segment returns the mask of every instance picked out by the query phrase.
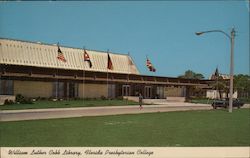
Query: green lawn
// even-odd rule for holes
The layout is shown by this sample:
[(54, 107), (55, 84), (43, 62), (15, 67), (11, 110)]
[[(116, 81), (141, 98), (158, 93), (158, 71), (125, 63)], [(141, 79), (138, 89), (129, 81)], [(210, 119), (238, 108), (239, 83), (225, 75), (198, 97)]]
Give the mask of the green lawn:
[(0, 122), (1, 136), (0, 146), (11, 147), (17, 147), (21, 146), (25, 147), (32, 146), (42, 147), (65, 146), (88, 146), (92, 147), (101, 146), (153, 146), (157, 147), (176, 146), (189, 146), (193, 147), (208, 146), (250, 146), (250, 109), (236, 109), (231, 113), (221, 109), (222, 110), (198, 111), (174, 112), (144, 114), (126, 115), (87, 117), (62, 119), (42, 120), (7, 122)]
[(4, 105), (0, 105), (0, 109), (3, 110), (9, 110), (28, 109), (37, 109), (54, 108), (62, 108), (79, 107), (83, 107), (106, 106), (117, 106), (130, 105), (134, 105), (139, 103), (131, 101), (123, 100), (105, 100), (97, 99), (93, 99), (91, 100), (75, 100), (51, 101), (37, 101), (32, 103), (34, 104), (18, 104)]
[[(199, 98), (194, 98), (190, 100), (191, 103), (195, 103), (208, 104), (212, 104), (213, 100), (213, 99)], [(250, 98), (238, 98), (246, 104), (249, 104), (250, 102)]]

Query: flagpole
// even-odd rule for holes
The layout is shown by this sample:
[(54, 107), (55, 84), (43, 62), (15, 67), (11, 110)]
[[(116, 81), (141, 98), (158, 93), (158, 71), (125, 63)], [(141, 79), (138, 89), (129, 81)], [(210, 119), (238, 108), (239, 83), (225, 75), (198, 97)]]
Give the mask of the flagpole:
[[(128, 69), (127, 82), (127, 87), (129, 84), (128, 83), (130, 70), (130, 54), (128, 51)], [(128, 89), (128, 94), (126, 102), (128, 106), (128, 98), (130, 95), (130, 87), (131, 89), (130, 85)]]
[[(218, 99), (218, 95), (217, 94), (219, 93), (218, 90), (218, 83), (219, 77), (218, 64), (216, 70), (217, 71), (216, 74), (216, 83), (217, 81), (216, 85), (216, 99)], [(221, 99), (221, 98), (220, 97), (220, 99)]]
[[(86, 74), (85, 69), (85, 63), (84, 61), (83, 68), (83, 104), (84, 104), (85, 90), (85, 81), (86, 77), (84, 76), (86, 75), (85, 72)], [(85, 53), (85, 46), (82, 48), (84, 49), (84, 53)], [(85, 55), (86, 54), (84, 54), (84, 55)]]
[[(58, 41), (57, 46), (58, 49), (57, 50), (58, 55), (57, 53), (57, 59), (58, 60), (61, 60), (61, 61), (66, 62), (66, 60), (60, 48), (59, 43)], [(63, 93), (63, 97), (67, 99), (68, 97), (68, 90), (67, 92), (68, 88), (68, 83), (66, 82), (61, 82), (63, 83), (63, 89), (64, 87)], [(59, 92), (58, 93), (59, 86), (59, 81), (58, 77), (57, 77), (56, 78), (57, 82), (56, 91), (56, 97), (58, 100)], [(59, 66), (58, 61), (57, 62), (57, 69), (56, 67), (57, 76), (59, 76), (58, 73), (59, 75)], [(66, 83), (66, 87), (65, 88), (65, 83)], [(65, 96), (66, 93), (66, 98)]]
[[(109, 93), (108, 80), (108, 59), (107, 61), (107, 97), (109, 100)], [(109, 54), (109, 48), (107, 51), (107, 58)]]
[[(56, 60), (57, 62), (56, 75), (56, 82), (57, 80), (56, 85), (56, 100), (58, 100), (58, 88), (59, 84), (58, 77), (58, 59)], [(56, 49), (59, 49), (59, 43), (58, 41), (57, 46), (58, 48)], [(57, 56), (58, 54), (58, 50), (57, 51)]]

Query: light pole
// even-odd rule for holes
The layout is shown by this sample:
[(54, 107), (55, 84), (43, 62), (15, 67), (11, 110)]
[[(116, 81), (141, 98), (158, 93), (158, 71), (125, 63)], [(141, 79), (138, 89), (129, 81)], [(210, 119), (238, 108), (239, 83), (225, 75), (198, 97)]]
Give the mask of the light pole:
[(221, 30), (214, 30), (206, 31), (198, 32), (194, 33), (197, 35), (201, 35), (205, 33), (218, 32), (222, 33), (227, 36), (230, 40), (231, 47), (230, 60), (230, 84), (229, 101), (229, 112), (232, 113), (233, 105), (233, 81), (234, 65), (234, 42), (235, 34), (235, 30), (236, 29), (232, 28), (231, 33), (231, 35), (229, 35), (223, 31)]

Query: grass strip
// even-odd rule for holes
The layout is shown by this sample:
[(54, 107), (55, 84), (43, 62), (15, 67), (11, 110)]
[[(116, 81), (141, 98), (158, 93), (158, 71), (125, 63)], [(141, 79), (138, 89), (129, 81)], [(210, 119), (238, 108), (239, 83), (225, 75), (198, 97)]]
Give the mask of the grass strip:
[(0, 127), (0, 135), (1, 137), (0, 146), (11, 147), (27, 147), (31, 146), (44, 147), (50, 147), (57, 146), (61, 147), (66, 146), (88, 146), (92, 147), (111, 146), (141, 146), (164, 147), (172, 147), (179, 146), (184, 147), (189, 146), (193, 147), (210, 146), (250, 146), (250, 109), (235, 109), (233, 113), (229, 113), (225, 110), (221, 109), (222, 110), (198, 111), (173, 112), (127, 115), (104, 116), (92, 117), (87, 117), (60, 119), (40, 120), (9, 122), (1, 122)]

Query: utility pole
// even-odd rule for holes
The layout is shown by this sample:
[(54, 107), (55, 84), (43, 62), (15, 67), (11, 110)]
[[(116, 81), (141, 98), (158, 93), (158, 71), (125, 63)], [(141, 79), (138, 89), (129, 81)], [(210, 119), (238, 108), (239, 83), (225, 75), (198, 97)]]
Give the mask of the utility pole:
[(235, 30), (233, 27), (231, 33), (231, 39), (230, 37), (231, 42), (231, 46), (230, 61), (230, 85), (229, 100), (229, 112), (232, 113), (233, 105), (233, 80), (234, 76), (233, 78), (234, 74), (234, 42), (235, 34)]
[(230, 89), (229, 96), (229, 112), (232, 113), (233, 105), (233, 83), (234, 69), (233, 71), (234, 65), (234, 42), (235, 34), (235, 30), (236, 29), (232, 28), (231, 33), (230, 35), (225, 32), (221, 30), (212, 30), (200, 32), (196, 32), (195, 34), (199, 36), (200, 35), (204, 34), (205, 33), (218, 32), (222, 33), (230, 39), (231, 50), (230, 55), (230, 84), (229, 91)]

